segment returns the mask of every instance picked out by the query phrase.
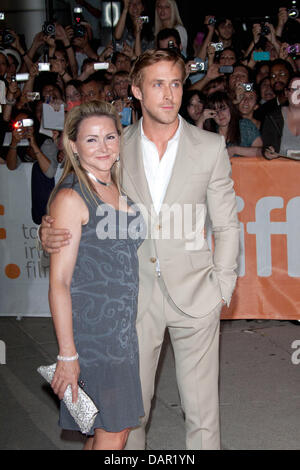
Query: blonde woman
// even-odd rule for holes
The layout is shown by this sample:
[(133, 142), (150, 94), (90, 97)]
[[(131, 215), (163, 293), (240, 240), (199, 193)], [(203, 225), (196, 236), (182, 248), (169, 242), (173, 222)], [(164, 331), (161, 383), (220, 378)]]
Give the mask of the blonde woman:
[[(60, 252), (50, 254), (50, 271), (49, 301), (59, 348), (56, 371), (51, 386), (61, 400), (69, 383), (72, 388), (73, 402), (77, 400), (79, 384), (93, 400), (100, 411), (85, 444), (85, 450), (124, 449), (130, 428), (139, 426), (139, 418), (144, 414), (139, 376), (138, 355), (138, 344), (135, 326), (138, 288), (138, 266), (137, 249), (141, 243), (140, 232), (143, 223), (132, 202), (121, 196), (119, 179), (120, 165), (120, 142), (122, 129), (117, 113), (111, 104), (98, 101), (92, 101), (73, 108), (66, 116), (63, 142), (66, 162), (64, 172), (49, 201), (49, 212), (55, 227), (65, 226), (73, 235)], [(60, 425), (63, 429), (80, 430), (62, 401), (60, 415)]]
[(175, 0), (156, 0), (155, 17), (155, 36), (157, 36), (158, 32), (166, 28), (175, 28), (179, 32), (181, 40), (182, 48), (182, 52), (186, 57), (187, 51), (188, 37), (187, 32), (182, 22), (179, 12), (177, 4)]

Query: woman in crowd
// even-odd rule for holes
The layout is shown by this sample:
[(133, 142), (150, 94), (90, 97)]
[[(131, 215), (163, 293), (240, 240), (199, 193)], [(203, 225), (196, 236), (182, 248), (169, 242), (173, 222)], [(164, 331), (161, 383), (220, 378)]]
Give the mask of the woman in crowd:
[(182, 104), (179, 113), (185, 119), (190, 123), (202, 129), (203, 125), (206, 120), (211, 118), (215, 115), (214, 111), (209, 109), (205, 109), (206, 98), (204, 94), (197, 90), (187, 90), (183, 92)]
[[(135, 325), (138, 288), (138, 263), (137, 250), (142, 241), (140, 235), (143, 225), (140, 214), (134, 210), (133, 203), (122, 196), (120, 189), (120, 142), (122, 129), (117, 112), (111, 104), (94, 100), (75, 107), (67, 115), (64, 134), (65, 166), (63, 174), (49, 201), (50, 215), (55, 218), (55, 226), (59, 227), (62, 223), (73, 233), (70, 243), (59, 252), (51, 254), (49, 301), (59, 347), (58, 361), (52, 385), (54, 391), (62, 400), (66, 388), (70, 383), (74, 402), (78, 397), (78, 381), (100, 410), (85, 445), (85, 450), (124, 449), (130, 428), (139, 426), (139, 418), (144, 414), (139, 374), (138, 345)], [(60, 424), (64, 429), (80, 430), (61, 401)], [(107, 213), (111, 223), (107, 226)]]
[(196, 90), (185, 90), (182, 97), (182, 102), (181, 107), (178, 113), (191, 124), (196, 125), (199, 119), (202, 114), (205, 102), (205, 96), (200, 91)]
[(243, 95), (241, 95), (239, 103), (237, 105), (238, 110), (242, 118), (247, 119), (253, 122), (258, 129), (260, 129), (261, 123), (259, 120), (255, 119), (254, 115), (256, 110), (259, 108), (258, 99), (256, 91), (254, 89), (250, 91), (244, 91)]
[(264, 149), (264, 156), (268, 159), (273, 159), (281, 156), (287, 156), (291, 158), (295, 158), (300, 159), (300, 74), (298, 73), (293, 76), (289, 81), (286, 89), (286, 93), (288, 101), (288, 106), (283, 106), (272, 113), (266, 115), (262, 129), (262, 134)]
[(261, 80), (258, 85), (259, 100), (259, 104), (261, 105), (275, 98), (275, 94), (271, 86), (270, 78), (271, 77), (267, 76)]
[(259, 131), (253, 122), (248, 119), (241, 118), (241, 117), (235, 105), (226, 93), (221, 92), (217, 92), (207, 97), (206, 108), (214, 111), (214, 115), (212, 119), (206, 120), (203, 127), (207, 130), (219, 133), (224, 136), (227, 145), (227, 149), (230, 156), (261, 156), (262, 140)]
[(78, 80), (70, 80), (66, 85), (65, 89), (66, 107), (66, 111), (70, 111), (73, 107), (81, 104), (81, 95), (80, 88), (82, 84), (82, 82)]
[(186, 28), (184, 26), (180, 16), (177, 4), (175, 0), (156, 0), (155, 19), (155, 29), (154, 31), (156, 36), (160, 30), (167, 28), (175, 28), (179, 32), (181, 40), (182, 50), (183, 55), (187, 55), (188, 36)]
[[(123, 0), (123, 9), (121, 15), (114, 32), (115, 40), (122, 42), (126, 42), (130, 47), (134, 49), (135, 43), (138, 39), (141, 52), (143, 52), (147, 49), (154, 47), (154, 38), (153, 29), (146, 7), (144, 0)], [(141, 16), (145, 16), (149, 18), (149, 22), (143, 22), (140, 18)]]
[(237, 61), (237, 55), (236, 51), (232, 48), (230, 47), (226, 47), (220, 52), (219, 57), (219, 62), (220, 66), (233, 66)]

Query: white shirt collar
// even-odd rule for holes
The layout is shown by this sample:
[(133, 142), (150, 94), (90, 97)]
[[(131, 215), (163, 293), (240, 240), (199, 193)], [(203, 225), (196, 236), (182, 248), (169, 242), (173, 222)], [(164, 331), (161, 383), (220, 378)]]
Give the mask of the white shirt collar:
[[(179, 124), (177, 129), (174, 135), (168, 142), (172, 142), (176, 140), (179, 140), (181, 130), (182, 126), (182, 118), (178, 113)], [(140, 121), (140, 125), (141, 137), (146, 139), (149, 140), (151, 140), (145, 135), (143, 127), (143, 117), (141, 117)]]

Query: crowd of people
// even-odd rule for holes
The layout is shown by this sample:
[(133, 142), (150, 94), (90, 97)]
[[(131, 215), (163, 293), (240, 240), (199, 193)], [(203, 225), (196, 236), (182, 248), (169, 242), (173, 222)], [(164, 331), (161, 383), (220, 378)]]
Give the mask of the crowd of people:
[[(123, 0), (123, 8), (111, 42), (104, 45), (95, 44), (90, 24), (80, 20), (81, 34), (73, 27), (56, 23), (45, 26), (28, 49), (15, 31), (10, 30), (11, 42), (0, 51), (0, 75), (5, 87), (2, 117), (2, 162), (13, 171), (23, 162), (32, 162), (33, 221), (40, 223), (48, 205), (51, 217), (44, 217), (41, 228), (42, 247), (51, 254), (49, 300), (59, 345), (58, 363), (52, 386), (61, 400), (68, 384), (72, 386), (73, 400), (77, 397), (79, 379), (101, 409), (85, 445), (85, 449), (124, 449), (145, 449), (145, 428), (149, 416), (159, 354), (167, 327), (174, 347), (178, 385), (185, 414), (188, 449), (220, 449), (218, 406), (218, 352), (220, 312), (223, 304), (229, 305), (235, 284), (239, 242), (239, 224), (228, 156), (298, 158), (300, 147), (300, 43), (295, 43), (294, 29), (300, 28), (299, 18), (290, 18), (287, 8), (279, 8), (277, 23), (253, 23), (252, 40), (245, 48), (236, 38), (233, 20), (208, 15), (195, 38), (190, 38), (174, 0), (157, 0), (153, 24), (142, 0)], [(165, 241), (155, 237), (143, 240), (140, 229), (145, 220), (141, 216), (132, 236), (127, 236), (132, 224), (121, 226), (122, 213), (127, 213), (126, 224), (132, 215), (133, 202), (142, 203), (149, 211), (152, 203), (158, 217), (165, 197), (169, 203), (201, 205), (211, 218), (215, 243), (214, 260), (204, 239), (189, 240), (193, 246), (189, 251), (184, 238)], [(99, 208), (105, 204), (116, 212), (118, 239), (100, 238), (98, 226)], [(59, 421), (65, 429), (78, 429), (63, 404)], [(64, 167), (62, 178), (53, 193), (54, 179), (59, 163)], [(151, 223), (159, 231), (161, 221), (154, 214)], [(49, 114), (58, 113), (49, 125)], [(201, 237), (204, 232), (204, 225), (196, 233)], [(194, 54), (188, 54), (191, 41)], [(124, 203), (123, 192), (129, 197)], [(91, 6), (90, 12), (99, 15)]]
[[(61, 141), (62, 129), (45, 129), (43, 123), (43, 104), (47, 103), (59, 110), (59, 103), (63, 103), (65, 113), (79, 103), (99, 99), (113, 103), (121, 116), (122, 125), (126, 126), (137, 121), (141, 115), (139, 104), (130, 91), (130, 70), (137, 57), (147, 49), (160, 48), (173, 48), (185, 58), (187, 75), (185, 83), (182, 106), (180, 112), (185, 119), (199, 127), (224, 135), (231, 155), (277, 157), (299, 149), (299, 99), (300, 43), (295, 42), (295, 38), (300, 36), (300, 18), (290, 18), (287, 8), (279, 8), (277, 23), (253, 23), (251, 43), (247, 47), (237, 39), (234, 23), (230, 18), (217, 18), (207, 15), (195, 38), (188, 37), (188, 29), (183, 24), (176, 2), (172, 0), (156, 0), (155, 16), (152, 22), (143, 0), (124, 0), (122, 11), (111, 41), (103, 46), (94, 39), (92, 26), (81, 18), (82, 33), (78, 35), (72, 25), (63, 26), (57, 23), (46, 27), (35, 36), (31, 45), (27, 47), (22, 40), (22, 35), (8, 28), (9, 44), (2, 45), (0, 52), (0, 79), (5, 83), (5, 94), (1, 117), (1, 163), (6, 163), (9, 170), (14, 170), (23, 161), (37, 162), (41, 171), (40, 177), (43, 182), (54, 177), (58, 164), (63, 160)], [(16, 128), (12, 123), (23, 122), (24, 118), (33, 120), (32, 126)], [(84, 1), (91, 15), (97, 16), (100, 12)], [(40, 63), (50, 63), (50, 71), (43, 71)], [(193, 57), (187, 53), (188, 42), (193, 50)], [(287, 123), (289, 131), (283, 132), (283, 122)], [(276, 150), (270, 143), (276, 140)], [(279, 121), (279, 128), (273, 123)], [(5, 139), (5, 133), (12, 134)]]

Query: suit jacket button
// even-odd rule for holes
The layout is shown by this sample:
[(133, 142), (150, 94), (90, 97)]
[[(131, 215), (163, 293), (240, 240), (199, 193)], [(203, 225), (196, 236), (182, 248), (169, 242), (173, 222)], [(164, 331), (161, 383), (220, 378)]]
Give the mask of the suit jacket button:
[(156, 262), (156, 258), (155, 257), (151, 257), (150, 260), (151, 263), (155, 263)]

